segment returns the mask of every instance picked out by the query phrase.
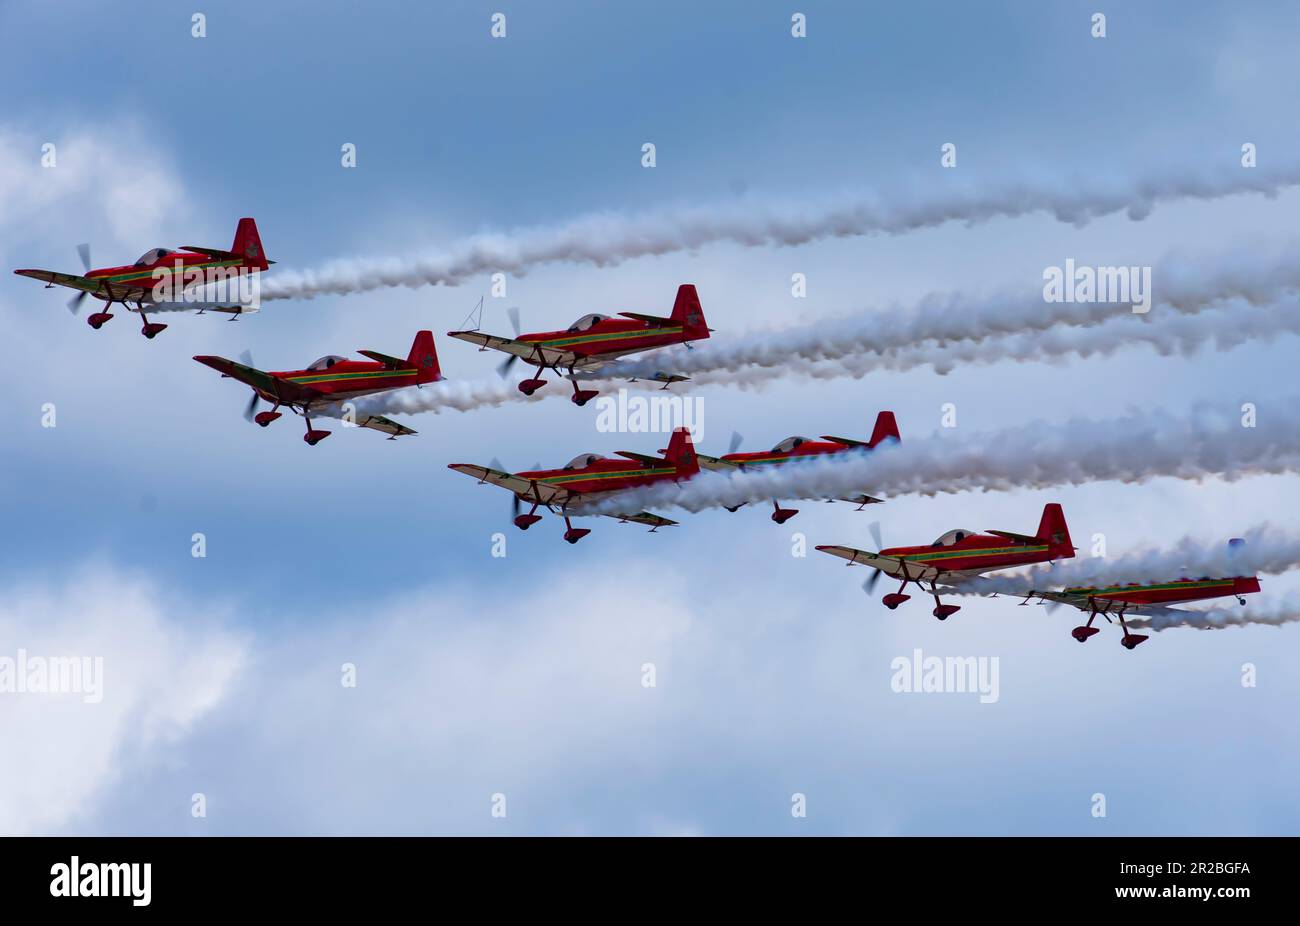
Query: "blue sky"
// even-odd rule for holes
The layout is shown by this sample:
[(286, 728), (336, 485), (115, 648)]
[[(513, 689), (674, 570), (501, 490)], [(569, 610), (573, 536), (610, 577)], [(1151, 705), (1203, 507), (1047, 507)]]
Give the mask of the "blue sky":
[[(274, 302), (245, 320), (174, 315), (158, 340), (145, 341), (125, 313), (95, 333), (31, 280), (0, 274), (0, 297), (11, 373), (3, 417), (3, 638), (28, 649), (105, 655), (105, 703), (0, 695), (0, 735), (20, 759), (0, 779), (0, 828), (10, 832), (217, 833), (1294, 833), (1296, 628), (1165, 632), (1130, 654), (1108, 632), (1082, 648), (1068, 637), (1071, 615), (974, 600), (941, 625), (916, 601), (891, 614), (859, 590), (862, 575), (789, 553), (796, 530), (812, 543), (870, 544), (865, 524), (879, 518), (889, 543), (923, 542), (954, 526), (1028, 530), (1046, 500), (1063, 503), (1077, 543), (1100, 531), (1113, 551), (1190, 535), (1225, 538), (1295, 508), (1293, 476), (894, 499), (867, 514), (813, 502), (782, 528), (756, 510), (701, 513), (658, 535), (609, 521), (571, 548), (550, 518), (524, 535), (508, 527), (509, 497), (446, 470), (452, 461), (561, 464), (582, 450), (658, 450), (662, 435), (597, 433), (593, 412), (559, 401), (409, 418), (419, 436), (394, 442), (346, 430), (309, 449), (293, 419), (254, 429), (239, 416), (247, 394), (189, 358), (251, 350), (262, 368), (296, 368), (325, 353), (405, 352), (415, 329), (432, 328), (449, 379), (489, 379), (496, 361), (442, 335), (460, 325), (489, 282)], [(8, 267), (76, 268), (75, 244), (89, 240), (97, 266), (127, 262), (153, 245), (226, 244), (240, 215), (256, 216), (274, 272), (309, 269), (336, 257), (421, 254), (480, 232), (559, 224), (585, 213), (918, 189), (936, 198), (1003, 182), (1120, 184), (1169, 172), (1234, 168), (1247, 140), (1271, 166), (1297, 162), (1295, 17), (1285, 4), (776, 4), (222, 3), (206, 7), (208, 37), (191, 38), (189, 13), (167, 4), (5, 2), (0, 80), (13, 89), (0, 113), (0, 253)], [(1037, 285), (1043, 268), (1065, 261), (1150, 264), (1167, 255), (1293, 245), (1297, 193), (1163, 205), (1141, 223), (1113, 215), (1077, 229), (1042, 216), (781, 248), (723, 244), (601, 268), (556, 264), (510, 279), (508, 300), (488, 300), (485, 329), (507, 331), (503, 305), (520, 305), (526, 329), (556, 328), (589, 311), (667, 312), (678, 283), (695, 281), (716, 336), (917, 300), (926, 293)], [(719, 453), (735, 428), (756, 448), (795, 433), (868, 435), (878, 409), (895, 410), (905, 439), (935, 432), (944, 403), (958, 404), (958, 437), (1027, 422), (1195, 405), (1287, 402), (1296, 342), (1163, 358), (1139, 344), (1107, 358), (781, 382), (758, 391), (706, 387), (703, 450)], [(1000, 657), (1001, 701), (891, 693), (889, 661), (915, 650)], [(808, 39), (788, 34), (794, 8), (808, 13)], [(958, 168), (938, 168), (941, 143), (958, 144)], [(1088, 36), (1094, 9), (1108, 13), (1108, 38)], [(59, 145), (57, 169), (38, 167), (43, 142)], [(793, 272), (808, 274), (808, 299), (789, 298)], [(489, 38), (489, 16), (506, 12), (508, 37)], [(791, 793), (808, 794), (808, 818), (790, 817)], [(508, 557), (489, 556), (495, 531), (508, 532)], [(358, 168), (339, 167), (343, 143), (357, 145)], [(338, 684), (343, 662), (358, 666), (357, 688)], [(495, 792), (510, 801), (504, 821), (487, 812)], [(1257, 689), (1238, 682), (1245, 662), (1259, 667)], [(1107, 794), (1108, 817), (1090, 816), (1093, 793)], [(657, 144), (658, 166), (639, 166), (645, 141)], [(208, 796), (207, 818), (190, 816), (194, 792)], [(40, 427), (42, 404), (57, 406), (58, 427)], [(192, 533), (207, 535), (208, 556), (191, 557)], [(659, 668), (654, 690), (639, 684), (644, 662)]]

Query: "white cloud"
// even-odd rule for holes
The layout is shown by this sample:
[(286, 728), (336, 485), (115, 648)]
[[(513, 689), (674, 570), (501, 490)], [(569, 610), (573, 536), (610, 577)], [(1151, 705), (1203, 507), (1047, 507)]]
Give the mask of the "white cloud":
[[(110, 133), (51, 131), (46, 138), (0, 125), (0, 230), (5, 240), (67, 240), (69, 269), (80, 272), (71, 248), (85, 240), (100, 245), (132, 243), (142, 253), (155, 236), (161, 219), (173, 216), (184, 204), (183, 188), (172, 165), (154, 147), (141, 145), (135, 140), (148, 134), (128, 123)], [(53, 166), (42, 166), (43, 145), (53, 144)], [(15, 256), (12, 250), (0, 253), (8, 262)]]
[[(1161, 705), (1171, 672), (1203, 680), (1144, 733), (1140, 762), (1164, 762), (1197, 740), (1206, 718), (1240, 693), (1237, 666), (1255, 660), (1271, 683), (1253, 696), (1263, 724), (1283, 718), (1295, 693), (1271, 655), (1293, 631), (1261, 628), (1206, 634), (1172, 631), (1132, 655), (1110, 638), (1082, 649), (1067, 636), (1071, 620), (999, 600), (966, 602), (958, 618), (939, 624), (921, 599), (892, 614), (857, 590), (860, 576), (812, 560), (774, 562), (742, 584), (733, 577), (753, 555), (724, 548), (694, 564), (646, 559), (638, 571), (597, 554), (559, 576), (508, 560), (511, 583), (442, 584), (395, 596), (375, 595), (298, 616), (273, 607), (240, 609), (258, 637), (247, 643), (213, 627), (213, 619), (144, 585), (103, 571), (75, 581), (68, 592), (22, 592), (0, 617), (3, 639), (29, 639), (28, 650), (104, 651), (109, 674), (105, 703), (92, 707), (51, 698), (2, 701), (4, 742), (23, 758), (0, 774), (0, 821), (8, 832), (437, 833), (996, 832), (1008, 826), (1005, 806), (1043, 832), (1076, 832), (1090, 821), (1075, 792), (1090, 794), (1132, 732), (1112, 717), (1134, 705)], [(889, 690), (890, 660), (915, 648), (937, 655), (988, 654), (1002, 659), (1002, 699), (992, 706), (958, 695), (896, 695)], [(1219, 823), (1185, 811), (1203, 798), (1193, 781), (1166, 787), (1150, 805), (1137, 799), (1142, 783), (1114, 787), (1131, 808), (1113, 824), (1124, 832), (1201, 830)], [(792, 821), (789, 796), (798, 790), (809, 797), (809, 820)], [(207, 796), (208, 818), (191, 819), (187, 800), (197, 790)], [(1224, 809), (1228, 828), (1250, 826), (1250, 807)], [(1241, 757), (1228, 755), (1204, 765), (1203, 775), (1225, 774)], [(1055, 769), (1072, 769), (1069, 780), (1048, 776), (1029, 794), (1020, 783)], [(507, 819), (490, 817), (493, 793), (507, 796)], [(1283, 748), (1277, 775), (1289, 775), (1297, 755)], [(341, 685), (343, 663), (357, 667), (356, 688)], [(654, 663), (657, 685), (642, 687), (643, 664)], [(1010, 756), (1023, 765), (1015, 777), (1002, 775)], [(967, 782), (984, 782), (974, 806)]]
[(73, 830), (99, 797), (117, 784), (124, 771), (141, 761), (159, 761), (163, 755), (149, 751), (159, 744), (173, 744), (228, 695), (246, 654), (242, 637), (219, 628), (207, 612), (169, 607), (149, 584), (106, 568), (92, 568), (54, 586), (36, 585), (8, 590), (0, 607), (0, 637), (8, 649), (0, 654), (15, 659), (20, 648), (32, 656), (102, 656), (102, 702), (90, 703), (79, 694), (0, 693), (0, 734), (7, 760), (0, 767), (0, 833), (38, 833), (69, 824)]

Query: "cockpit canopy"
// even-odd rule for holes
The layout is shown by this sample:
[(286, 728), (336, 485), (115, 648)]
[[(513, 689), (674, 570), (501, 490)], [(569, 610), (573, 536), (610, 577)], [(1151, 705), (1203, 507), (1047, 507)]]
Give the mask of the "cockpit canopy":
[(940, 547), (952, 546), (961, 541), (977, 533), (967, 529), (953, 529), (945, 533), (934, 542), (932, 546)]
[(808, 438), (800, 436), (792, 436), (780, 442), (772, 448), (772, 452), (782, 453), (792, 451), (808, 441)]
[(587, 468), (596, 462), (607, 459), (607, 457), (594, 453), (583, 453), (573, 459), (563, 467), (566, 470), (571, 470)]
[(326, 370), (341, 362), (345, 362), (346, 358), (336, 355), (327, 355), (311, 363), (306, 369), (311, 371)]
[(144, 253), (133, 265), (138, 267), (150, 265), (156, 263), (170, 255), (177, 253), (173, 250), (159, 247), (160, 248), (154, 248)]
[(594, 326), (598, 322), (608, 319), (609, 316), (593, 313), (582, 316), (566, 329), (570, 332), (580, 332), (588, 330)]

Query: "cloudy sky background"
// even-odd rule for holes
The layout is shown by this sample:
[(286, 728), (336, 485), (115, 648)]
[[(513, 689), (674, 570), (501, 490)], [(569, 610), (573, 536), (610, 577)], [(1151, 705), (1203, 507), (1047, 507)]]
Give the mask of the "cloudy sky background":
[[(449, 461), (560, 464), (581, 451), (658, 450), (662, 435), (597, 433), (594, 412), (562, 401), (411, 417), (412, 439), (343, 430), (310, 449), (295, 418), (258, 430), (239, 417), (247, 393), (189, 358), (251, 349), (261, 368), (296, 368), (325, 353), (405, 352), (416, 328), (433, 328), (446, 377), (492, 379), (496, 360), (442, 334), (461, 325), (489, 282), (278, 302), (241, 321), (178, 315), (154, 342), (124, 312), (97, 333), (64, 310), (65, 294), (4, 273), (0, 293), (10, 370), (3, 422), (1, 651), (103, 655), (105, 698), (0, 695), (0, 831), (12, 833), (1296, 833), (1300, 752), (1294, 729), (1298, 627), (1164, 632), (1130, 654), (1110, 627), (1083, 648), (1068, 637), (1077, 614), (974, 599), (941, 625), (919, 597), (892, 614), (859, 590), (866, 571), (791, 553), (792, 538), (869, 547), (868, 521), (881, 519), (887, 544), (926, 542), (952, 526), (1030, 531), (1046, 500), (1063, 503), (1077, 546), (1102, 532), (1112, 553), (1187, 536), (1223, 540), (1267, 520), (1284, 524), (1300, 497), (1294, 476), (893, 499), (868, 513), (810, 502), (783, 528), (757, 509), (700, 513), (659, 534), (603, 520), (574, 548), (551, 517), (525, 534), (508, 527), (509, 496), (446, 470)], [(256, 216), (275, 274), (343, 258), (436, 251), (478, 232), (557, 224), (587, 213), (917, 189), (936, 198), (1017, 180), (1059, 189), (1237, 167), (1242, 142), (1256, 143), (1262, 168), (1300, 163), (1295, 17), (1285, 4), (1115, 5), (1104, 41), (1088, 35), (1095, 3), (872, 6), (807, 2), (809, 38), (789, 37), (790, 7), (751, 3), (604, 5), (222, 3), (206, 6), (208, 38), (191, 39), (189, 14), (167, 4), (3, 2), (0, 30), (12, 37), (0, 77), (13, 93), (0, 113), (0, 253), (6, 266), (76, 270), (75, 244), (89, 240), (96, 266), (125, 263), (153, 245), (228, 245), (238, 216)], [(1298, 192), (1163, 205), (1141, 223), (1116, 215), (1078, 228), (1041, 216), (776, 249), (721, 244), (601, 269), (555, 264), (510, 279), (507, 300), (488, 299), (484, 328), (508, 332), (504, 306), (520, 305), (527, 330), (561, 327), (587, 311), (666, 313), (679, 282), (696, 282), (715, 337), (914, 301), (931, 292), (1036, 287), (1049, 264), (1155, 264), (1163, 257), (1293, 246)], [(1165, 359), (1139, 344), (1107, 359), (971, 367), (819, 382), (791, 379), (760, 390), (705, 388), (702, 451), (720, 453), (734, 428), (753, 450), (795, 433), (867, 436), (879, 409), (895, 410), (905, 439), (936, 432), (944, 403), (957, 404), (955, 439), (1020, 423), (1255, 402), (1264, 429), (1271, 409), (1293, 401), (1294, 337)], [(1000, 656), (1001, 699), (891, 693), (889, 661), (919, 648), (927, 654)], [(489, 38), (489, 14), (508, 14), (508, 38)], [(939, 169), (941, 143), (958, 144), (958, 168)], [(58, 144), (58, 168), (40, 168), (42, 143)], [(793, 272), (808, 275), (808, 299), (790, 298)], [(339, 167), (342, 143), (357, 144), (358, 168)], [(808, 818), (790, 817), (791, 793), (807, 794)], [(1268, 576), (1264, 594), (1278, 597), (1296, 582)], [(489, 816), (494, 792), (508, 796), (506, 820)], [(496, 531), (508, 533), (508, 557), (489, 555)], [(645, 141), (657, 144), (658, 167), (639, 166)], [(341, 664), (357, 665), (358, 687), (340, 686)], [(207, 535), (207, 558), (190, 556), (192, 533)], [(42, 404), (56, 404), (58, 427), (41, 428)], [(1258, 688), (1240, 686), (1245, 662), (1258, 666)], [(193, 793), (207, 795), (207, 818), (190, 816)], [(103, 38), (129, 30), (140, 53)], [(657, 665), (657, 687), (641, 687), (644, 662)], [(1107, 818), (1089, 813), (1096, 792), (1107, 795)]]

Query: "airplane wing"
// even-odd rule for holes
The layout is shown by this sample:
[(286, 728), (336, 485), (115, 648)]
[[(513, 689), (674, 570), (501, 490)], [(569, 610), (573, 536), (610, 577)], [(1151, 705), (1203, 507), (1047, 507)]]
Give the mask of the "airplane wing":
[(845, 497), (838, 500), (851, 503), (859, 506), (868, 504), (883, 503), (881, 499), (864, 494), (851, 497)]
[(476, 331), (448, 332), (450, 337), (476, 344), (485, 349), (492, 349), (508, 353), (535, 364), (539, 362), (547, 366), (569, 367), (586, 359), (585, 355), (581, 355), (571, 351), (542, 347), (537, 344), (488, 334)]
[(697, 460), (701, 468), (717, 472), (728, 472), (737, 470), (742, 468), (739, 463), (720, 458), (697, 453)]
[(49, 285), (59, 285), (90, 293), (101, 291), (104, 281), (92, 279), (82, 276), (38, 269), (18, 269), (13, 273), (39, 280)]
[(195, 356), (195, 360), (208, 366), (227, 376), (234, 378), (257, 390), (274, 396), (283, 403), (299, 405), (319, 398), (325, 394), (309, 386), (292, 383), (251, 367), (224, 358), (212, 356)]
[[(97, 295), (111, 295), (116, 300), (125, 304), (131, 302), (143, 302), (147, 304), (146, 312), (192, 311), (210, 311), (234, 314), (246, 314), (258, 312), (257, 306), (226, 302), (183, 301), (154, 302), (152, 287), (142, 287), (136, 284), (110, 283), (103, 279), (94, 279), (76, 275), (36, 269), (19, 269), (14, 273), (45, 282), (47, 286), (58, 285)], [(140, 311), (137, 307), (127, 306), (132, 311)], [(197, 287), (192, 285), (184, 288), (189, 291)]]
[(414, 435), (418, 432), (383, 416), (375, 415), (367, 415), (364, 420), (358, 420), (355, 424), (359, 427), (370, 428), (390, 435), (389, 439), (395, 439), (399, 436)]
[(632, 522), (649, 525), (652, 531), (660, 527), (676, 526), (678, 522), (644, 511), (633, 514), (617, 514), (608, 516), (622, 522)]
[[(251, 304), (224, 302), (187, 301), (183, 302), (163, 302), (151, 303), (146, 301), (144, 312), (148, 313), (171, 312), (177, 311), (220, 312), (234, 315), (249, 314), (259, 312), (259, 308)], [(142, 310), (134, 306), (127, 306), (131, 312), (139, 312)]]
[[(1150, 615), (1155, 614), (1178, 614), (1182, 609), (1169, 608), (1163, 604), (1122, 602), (1113, 599), (1099, 598), (1097, 601), (1099, 614), (1115, 613), (1121, 610), (1127, 615), (1139, 613)], [(1032, 591), (1027, 593), (1029, 597), (1037, 598), (1045, 602), (1051, 602), (1068, 605), (1084, 612), (1093, 611), (1093, 605), (1088, 595), (1076, 592), (1054, 592)]]
[(530, 500), (545, 505), (567, 501), (582, 495), (568, 489), (539, 482), (506, 472), (472, 464), (449, 464), (450, 469), (473, 477), (481, 483), (487, 483), (501, 487)]
[[(822, 552), (848, 560), (850, 565), (859, 564), (870, 566), (892, 576), (902, 577), (905, 562), (897, 557), (880, 555), (848, 547), (832, 545), (820, 545), (815, 548)], [(906, 563), (907, 578), (929, 582), (941, 575), (943, 571), (931, 566), (915, 563)]]

